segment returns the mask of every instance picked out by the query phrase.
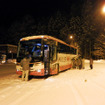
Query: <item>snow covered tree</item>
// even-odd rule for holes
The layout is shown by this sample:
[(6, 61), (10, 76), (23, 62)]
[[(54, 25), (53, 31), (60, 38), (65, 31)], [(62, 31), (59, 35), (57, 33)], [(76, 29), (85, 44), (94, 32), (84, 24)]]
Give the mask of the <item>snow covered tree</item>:
[(78, 44), (80, 48), (81, 54), (82, 56), (87, 57), (91, 56), (94, 46), (94, 42), (97, 36), (97, 31), (95, 27), (94, 21), (92, 20), (94, 20), (93, 16), (93, 12), (92, 9), (93, 11), (92, 5), (91, 3), (87, 1), (88, 2), (85, 2), (82, 8), (82, 13), (81, 13), (82, 15), (78, 17), (74, 17), (70, 19), (70, 28), (71, 34), (72, 32), (75, 36), (75, 40)]

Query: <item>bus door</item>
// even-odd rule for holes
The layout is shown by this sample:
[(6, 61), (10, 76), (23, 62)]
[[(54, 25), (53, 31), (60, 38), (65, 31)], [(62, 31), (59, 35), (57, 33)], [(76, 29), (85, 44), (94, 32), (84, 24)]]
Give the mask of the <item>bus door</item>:
[(53, 43), (50, 47), (50, 70), (51, 68), (50, 74), (52, 75), (60, 73), (59, 72), (59, 65), (57, 61), (57, 46), (54, 44)]
[(50, 50), (49, 45), (45, 44), (44, 47), (44, 65), (45, 75), (49, 75), (50, 73), (50, 55), (49, 57), (50, 53), (49, 55)]

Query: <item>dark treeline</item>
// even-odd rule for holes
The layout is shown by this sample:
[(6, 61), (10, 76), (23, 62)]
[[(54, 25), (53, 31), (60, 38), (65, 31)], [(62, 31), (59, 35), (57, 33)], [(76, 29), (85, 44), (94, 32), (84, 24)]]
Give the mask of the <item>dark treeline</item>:
[(96, 56), (102, 56), (102, 58), (105, 54), (104, 53), (104, 47), (105, 25), (105, 17), (100, 13), (101, 3), (99, 5), (100, 0), (96, 0), (95, 2), (88, 0), (84, 2), (83, 1), (83, 0), (79, 0), (79, 2), (81, 1), (81, 3), (78, 4), (78, 2), (69, 6), (68, 7), (66, 12), (62, 10), (59, 10), (55, 13), (49, 16), (41, 18), (35, 18), (34, 16), (30, 15), (26, 15), (20, 19), (13, 22), (9, 28), (0, 28), (0, 42), (1, 44), (5, 44), (10, 43), (8, 44), (13, 44), (17, 45), (20, 38), (27, 36), (38, 35), (50, 35), (60, 39), (68, 43), (70, 43), (70, 39), (69, 36), (72, 35), (73, 35), (73, 39), (78, 45), (82, 56), (85, 57), (90, 57), (91, 55), (95, 55), (93, 52), (95, 52), (96, 48), (97, 48), (101, 49), (101, 54)]

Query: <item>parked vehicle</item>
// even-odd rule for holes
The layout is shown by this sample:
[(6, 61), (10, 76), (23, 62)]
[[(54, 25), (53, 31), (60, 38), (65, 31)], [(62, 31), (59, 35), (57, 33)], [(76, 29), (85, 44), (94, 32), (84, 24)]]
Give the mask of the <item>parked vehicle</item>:
[(72, 60), (70, 60), (78, 55), (78, 53), (77, 48), (68, 44), (67, 44), (63, 41), (53, 37), (45, 35), (42, 35), (38, 36), (33, 36), (25, 37), (21, 39), (20, 39), (18, 47), (17, 56), (17, 64), (16, 66), (17, 72), (20, 76), (22, 73), (22, 66), (21, 68), (20, 62), (28, 52), (31, 56), (32, 58), (31, 64), (30, 62), (30, 75), (39, 76), (52, 75), (57, 74), (61, 71), (63, 71), (72, 67)]

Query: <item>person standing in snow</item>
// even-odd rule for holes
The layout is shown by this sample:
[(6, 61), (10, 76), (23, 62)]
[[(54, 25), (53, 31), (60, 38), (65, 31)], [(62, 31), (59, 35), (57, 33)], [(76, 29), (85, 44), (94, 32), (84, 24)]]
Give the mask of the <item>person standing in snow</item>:
[(31, 56), (30, 58), (27, 54), (21, 61), (20, 63), (23, 69), (22, 74), (22, 80), (25, 81), (23, 80), (28, 81), (29, 77), (29, 64), (31, 60)]
[(94, 59), (90, 58), (90, 69), (93, 69), (93, 60)]
[(82, 67), (82, 60), (80, 56), (78, 59), (78, 61), (79, 71)]
[(82, 69), (85, 69), (85, 60), (86, 59), (82, 58)]

